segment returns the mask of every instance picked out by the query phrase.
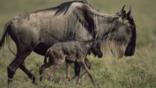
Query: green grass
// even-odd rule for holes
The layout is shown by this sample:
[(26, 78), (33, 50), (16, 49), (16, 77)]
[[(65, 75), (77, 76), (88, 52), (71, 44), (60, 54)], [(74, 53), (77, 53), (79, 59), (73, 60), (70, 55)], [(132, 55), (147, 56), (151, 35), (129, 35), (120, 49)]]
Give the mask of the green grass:
[[(106, 13), (114, 14), (115, 13), (125, 4), (132, 7), (132, 13), (137, 25), (137, 46), (135, 55), (132, 57), (125, 57), (121, 59), (117, 59), (107, 55), (101, 59), (93, 58), (95, 57), (89, 56), (89, 57), (92, 63), (92, 72), (96, 81), (96, 84), (101, 88), (156, 88), (156, 46), (155, 48), (156, 42), (156, 27), (155, 23), (156, 17), (156, 10), (155, 12), (156, 7), (155, 5), (156, 1), (154, 0), (149, 0), (151, 1), (145, 0), (89, 0), (94, 6), (98, 8), (102, 11)], [(2, 35), (3, 28), (5, 23), (16, 15), (22, 12), (27, 12), (49, 7), (55, 6), (63, 1), (64, 0), (0, 0), (0, 35)], [(12, 88), (93, 88), (93, 87), (87, 75), (81, 79), (81, 84), (76, 84), (75, 80), (69, 82), (63, 78), (65, 75), (65, 70), (62, 66), (62, 69), (57, 72), (56, 73), (54, 78), (53, 81), (43, 80), (43, 82), (39, 82), (39, 80), (37, 85), (33, 85), (26, 75), (20, 70), (17, 70), (16, 74), (14, 78), (14, 82), (10, 85), (11, 87)], [(8, 49), (6, 44), (6, 46), (2, 49), (0, 51), (0, 88), (6, 88), (8, 87), (7, 82), (7, 65), (12, 61), (14, 57)], [(26, 66), (36, 75), (37, 79), (38, 81), (39, 79), (38, 69), (41, 64), (43, 61), (43, 57), (33, 53), (34, 54), (30, 55), (26, 61)]]

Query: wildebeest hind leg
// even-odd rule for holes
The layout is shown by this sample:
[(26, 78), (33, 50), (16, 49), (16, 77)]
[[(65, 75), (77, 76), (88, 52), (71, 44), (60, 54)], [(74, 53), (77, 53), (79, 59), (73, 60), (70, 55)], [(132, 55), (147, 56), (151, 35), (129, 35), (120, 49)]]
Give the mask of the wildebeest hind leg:
[(52, 65), (54, 64), (49, 62), (47, 63), (46, 63), (40, 66), (42, 67), (39, 68), (40, 80), (41, 82), (42, 80), (42, 75), (45, 69), (51, 66)]
[(35, 76), (25, 67), (24, 63), (20, 65), (20, 69), (26, 73), (28, 77), (32, 80), (33, 83), (35, 83)]
[(31, 53), (31, 51), (25, 48), (25, 49), (20, 48), (20, 50), (17, 50), (17, 53), (15, 58), (10, 64), (7, 69), (8, 73), (8, 84), (11, 82), (13, 77), (15, 73), (18, 68), (19, 66), (20, 68), (20, 65), (24, 63), (25, 58)]
[(66, 61), (66, 77), (68, 80), (69, 82), (71, 79), (70, 71), (71, 69), (70, 64), (72, 64)]

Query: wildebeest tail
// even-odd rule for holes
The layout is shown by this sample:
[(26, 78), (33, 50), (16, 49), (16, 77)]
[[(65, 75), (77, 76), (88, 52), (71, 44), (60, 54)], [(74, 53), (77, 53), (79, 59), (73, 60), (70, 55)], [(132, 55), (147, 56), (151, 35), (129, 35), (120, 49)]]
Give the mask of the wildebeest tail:
[(49, 52), (46, 52), (44, 58), (44, 64), (48, 63), (48, 58)]
[(50, 49), (48, 49), (45, 54), (44, 59), (44, 64), (45, 64), (49, 63), (54, 64), (54, 60), (53, 55), (55, 55), (53, 51)]
[(11, 28), (12, 21), (11, 23), (11, 21), (7, 23), (6, 24), (4, 28), (4, 31), (1, 39), (0, 40), (0, 48), (3, 46), (5, 41), (8, 36), (9, 31)]

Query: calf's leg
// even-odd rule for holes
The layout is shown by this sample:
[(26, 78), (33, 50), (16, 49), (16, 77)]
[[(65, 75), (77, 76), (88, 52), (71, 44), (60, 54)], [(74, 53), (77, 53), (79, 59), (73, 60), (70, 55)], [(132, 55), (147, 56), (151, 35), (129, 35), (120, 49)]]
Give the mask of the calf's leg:
[(71, 78), (71, 73), (70, 75), (71, 65), (70, 67), (71, 63), (67, 61), (66, 62), (66, 77), (70, 82)]
[(49, 62), (47, 63), (45, 63), (42, 65), (41, 66), (39, 69), (40, 79), (41, 82), (42, 80), (42, 75), (45, 69), (51, 66), (52, 65), (54, 64)]
[(85, 71), (87, 72), (94, 86), (95, 86), (95, 82), (93, 78), (89, 69), (86, 65), (84, 61), (82, 61), (80, 62)]
[[(81, 65), (77, 62), (75, 62), (74, 65), (75, 65), (74, 68), (75, 76), (72, 78), (75, 79), (77, 77), (82, 78), (80, 77), (84, 77), (83, 76), (86, 72), (86, 71), (81, 74), (80, 75), (81, 71)], [(89, 58), (85, 58), (85, 63), (88, 68), (91, 69), (91, 64), (89, 60), (87, 59)]]

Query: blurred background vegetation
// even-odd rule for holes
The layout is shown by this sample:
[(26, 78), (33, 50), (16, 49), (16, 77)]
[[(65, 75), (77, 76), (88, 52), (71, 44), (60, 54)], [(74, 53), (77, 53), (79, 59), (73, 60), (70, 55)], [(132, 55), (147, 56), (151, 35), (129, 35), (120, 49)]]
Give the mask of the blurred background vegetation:
[[(125, 4), (126, 4), (127, 8), (126, 7), (127, 11), (130, 6), (132, 7), (132, 13), (137, 25), (137, 46), (135, 55), (132, 57), (125, 57), (121, 59), (116, 59), (112, 57), (108, 56), (106, 56), (101, 59), (94, 59), (94, 57), (90, 56), (92, 64), (92, 71), (95, 77), (96, 81), (96, 82), (100, 88), (156, 88), (156, 32), (156, 4), (155, 6), (156, 0), (88, 0), (90, 3), (100, 10), (105, 13), (114, 14)], [(0, 0), (0, 35), (1, 37), (4, 29), (4, 27), (5, 23), (18, 14), (24, 12), (30, 12), (36, 10), (55, 6), (67, 0)], [(81, 84), (77, 85), (76, 85), (75, 81), (64, 81), (59, 80), (60, 75), (64, 76), (65, 72), (64, 70), (60, 70), (56, 75), (53, 81), (44, 80), (43, 82), (37, 82), (40, 84), (36, 85), (33, 85), (29, 79), (27, 77), (22, 71), (18, 70), (15, 75), (13, 84), (11, 84), (12, 88), (48, 88), (91, 88), (92, 86), (90, 81), (87, 76), (83, 78), (82, 77)], [(0, 50), (0, 88), (6, 88), (7, 86), (7, 71), (6, 73), (7, 66), (13, 59), (14, 57), (8, 49), (6, 44), (6, 46)], [(27, 65), (29, 69), (31, 69), (34, 74), (38, 77), (38, 69), (41, 64), (43, 60), (43, 57), (33, 53), (26, 61), (26, 65)], [(14, 45), (13, 47), (11, 48), (16, 49)]]

